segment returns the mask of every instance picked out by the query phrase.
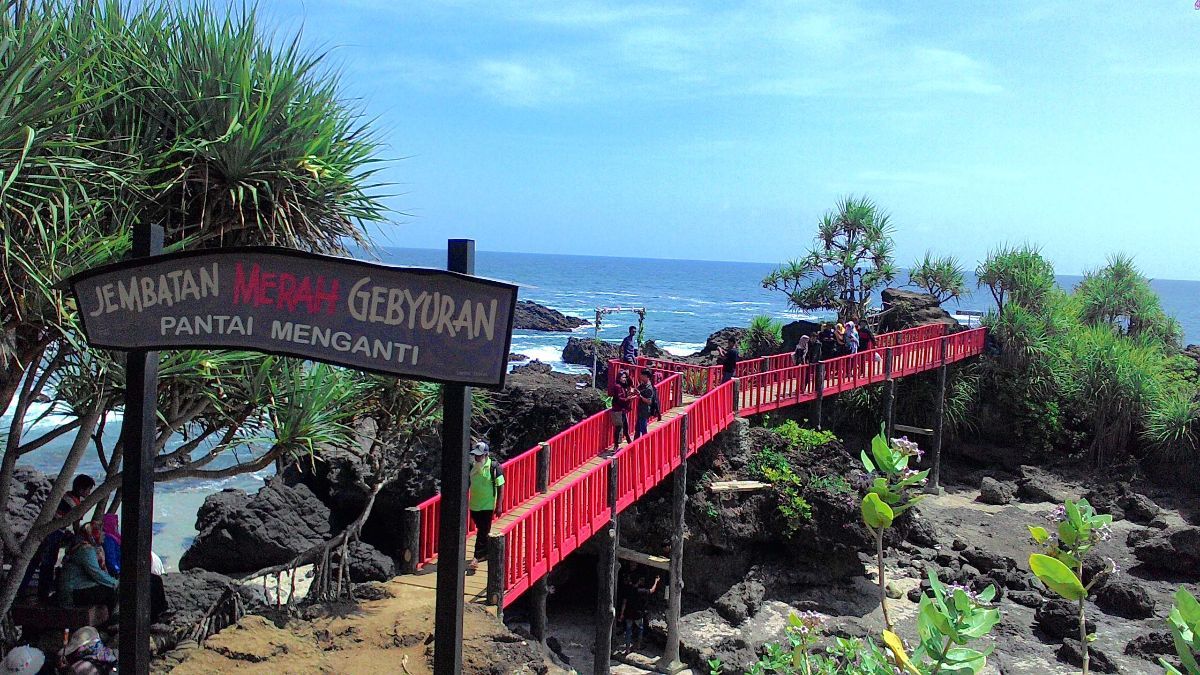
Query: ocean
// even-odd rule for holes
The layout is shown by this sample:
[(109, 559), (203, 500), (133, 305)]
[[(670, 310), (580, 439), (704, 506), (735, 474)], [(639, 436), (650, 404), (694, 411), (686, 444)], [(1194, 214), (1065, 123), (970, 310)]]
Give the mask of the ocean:
[[(596, 307), (642, 307), (646, 309), (645, 336), (673, 354), (688, 354), (701, 349), (708, 335), (725, 326), (745, 326), (755, 315), (766, 314), (784, 321), (817, 316), (791, 310), (781, 292), (763, 289), (760, 282), (773, 268), (773, 264), (488, 252), (477, 253), (476, 274), (519, 284), (520, 297), (592, 321)], [(157, 485), (155, 508), (155, 549), (171, 569), (195, 535), (195, 513), (206, 496), (224, 488), (257, 489), (274, 471), (270, 469), (255, 474), (216, 481), (180, 481)], [(1152, 282), (1166, 310), (1181, 322), (1187, 343), (1200, 343), (1200, 282), (1159, 280)], [(579, 372), (587, 369), (562, 363), (561, 352), (569, 336), (591, 337), (593, 326), (585, 326), (570, 334), (515, 331), (511, 350), (563, 370)], [(445, 251), (418, 249), (386, 249), (378, 253), (381, 261), (392, 264), (444, 268)], [(70, 434), (24, 457), (21, 461), (45, 472), (57, 472), (70, 441)], [(601, 338), (617, 342), (638, 319), (634, 313), (619, 313), (606, 316), (599, 333)], [(947, 309), (986, 311), (993, 303), (986, 288), (972, 294)], [(110, 447), (119, 434), (120, 414), (108, 418), (104, 436)], [(100, 476), (101, 468), (93, 453), (88, 454), (79, 470)], [(1082, 277), (1061, 275), (1058, 282), (1066, 288), (1073, 287)], [(0, 422), (7, 430), (12, 415), (6, 411)], [(969, 282), (974, 289), (974, 277), (969, 275)]]

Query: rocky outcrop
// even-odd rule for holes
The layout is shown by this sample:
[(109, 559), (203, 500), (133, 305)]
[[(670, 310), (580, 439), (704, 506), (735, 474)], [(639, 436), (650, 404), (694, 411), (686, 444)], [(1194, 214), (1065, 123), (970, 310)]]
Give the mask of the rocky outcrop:
[(794, 351), (802, 335), (813, 335), (819, 332), (820, 328), (820, 323), (802, 320), (798, 320), (784, 325), (782, 329), (783, 350), (787, 352)]
[(997, 480), (991, 477), (984, 477), (981, 483), (979, 500), (985, 504), (998, 505), (1005, 505), (1012, 501), (1015, 492), (1015, 488), (1013, 484)]
[[(1088, 649), (1090, 671), (1101, 673), (1115, 673), (1120, 672), (1111, 658), (1101, 649), (1094, 645), (1090, 645)], [(1067, 638), (1057, 652), (1058, 659), (1077, 667), (1081, 667), (1083, 662), (1081, 644), (1078, 640)]]
[(737, 327), (725, 327), (711, 334), (707, 339), (704, 348), (695, 356), (716, 358), (718, 354), (719, 349), (725, 348), (731, 340), (739, 343), (745, 336), (747, 332), (747, 328)]
[(648, 358), (661, 359), (671, 359), (673, 357), (663, 349), (658, 346), (654, 340), (648, 340), (642, 344), (640, 354)]
[(504, 389), (493, 397), (498, 423), (491, 425), (487, 432), (487, 437), (493, 448), (507, 456), (523, 452), (604, 408), (601, 392), (590, 387), (580, 388), (575, 385), (578, 378), (556, 374), (535, 368), (536, 362), (521, 368), (508, 378)]
[(894, 288), (887, 288), (882, 291), (881, 298), (885, 309), (879, 316), (878, 333), (885, 333), (928, 324), (943, 324), (953, 329), (959, 328), (958, 322), (947, 312), (943, 309), (934, 295)]
[(287, 562), (308, 549), (331, 538), (330, 511), (305, 485), (287, 486), (281, 478), (274, 478), (253, 497), (240, 490), (228, 489), (208, 497), (198, 512), (196, 526), (199, 533), (193, 543), (180, 559), (180, 569), (184, 571), (196, 568), (227, 574), (246, 574), (262, 568)]
[(514, 314), (514, 329), (553, 332), (568, 332), (582, 326), (590, 325), (589, 321), (575, 317), (565, 315), (558, 311), (527, 300), (517, 301)]
[(515, 353), (510, 353), (507, 358), (509, 362), (519, 362), (528, 361), (529, 357), (523, 354)]
[[(1036, 625), (1047, 635), (1056, 639), (1060, 639), (1079, 635), (1079, 611), (1078, 606), (1066, 600), (1056, 598), (1048, 601), (1038, 608), (1035, 615)], [(1086, 621), (1086, 628), (1088, 633), (1095, 632), (1095, 622), (1089, 617)]]
[(1095, 601), (1098, 606), (1108, 614), (1130, 619), (1141, 619), (1148, 618), (1154, 615), (1156, 604), (1145, 587), (1133, 580), (1117, 578), (1106, 580), (1097, 592)]
[(166, 595), (168, 608), (159, 621), (168, 626), (174, 635), (179, 635), (194, 626), (213, 605), (231, 588), (236, 587), (242, 597), (243, 605), (249, 612), (263, 606), (264, 598), (260, 591), (249, 586), (236, 585), (233, 579), (218, 573), (197, 569), (187, 571), (166, 573), (163, 577), (164, 589)]
[(1158, 532), (1135, 545), (1134, 554), (1144, 565), (1150, 568), (1176, 572), (1193, 572), (1200, 568), (1200, 527), (1188, 526), (1176, 526)]
[(619, 344), (601, 341), (598, 342), (591, 338), (583, 338), (569, 337), (562, 353), (562, 360), (566, 363), (585, 366), (590, 369), (593, 364), (593, 355), (596, 355), (597, 375), (597, 382), (605, 381), (607, 374), (607, 365), (609, 360), (619, 358)]

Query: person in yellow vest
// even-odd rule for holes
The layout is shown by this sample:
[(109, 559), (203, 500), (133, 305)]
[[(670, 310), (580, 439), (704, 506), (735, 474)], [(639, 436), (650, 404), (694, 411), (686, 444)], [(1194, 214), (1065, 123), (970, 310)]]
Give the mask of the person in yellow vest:
[(469, 484), (468, 507), (471, 518), (477, 529), (474, 557), (468, 565), (471, 572), (477, 571), (480, 562), (487, 560), (490, 543), (490, 530), (493, 519), (500, 515), (502, 489), (505, 482), (503, 472), (498, 461), (491, 457), (489, 444), (483, 442), (477, 442), (470, 451), (472, 461), (469, 473)]

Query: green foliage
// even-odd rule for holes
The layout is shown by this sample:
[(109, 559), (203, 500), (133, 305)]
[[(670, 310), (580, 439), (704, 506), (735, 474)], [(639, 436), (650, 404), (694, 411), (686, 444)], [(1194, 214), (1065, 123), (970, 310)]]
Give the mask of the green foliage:
[(752, 476), (767, 479), (767, 471), (791, 471), (790, 462), (785, 454), (777, 450), (766, 448), (762, 448), (751, 459), (748, 465), (748, 470)]
[(790, 449), (804, 452), (808, 452), (837, 440), (836, 436), (828, 430), (816, 430), (802, 427), (794, 420), (789, 420), (773, 428), (774, 432), (783, 438)]
[(786, 534), (791, 535), (812, 519), (812, 509), (804, 494), (806, 488), (805, 481), (793, 471), (790, 465), (782, 469), (768, 466), (764, 468), (763, 473), (766, 480), (771, 483), (777, 494), (779, 512), (784, 517)]
[(881, 500), (877, 493), (872, 492), (867, 494), (863, 499), (861, 505), (861, 510), (864, 523), (873, 531), (890, 527), (894, 520), (895, 514), (892, 508)]
[(848, 480), (844, 477), (839, 475), (829, 475), (825, 476), (814, 476), (809, 479), (808, 484), (809, 490), (818, 490), (826, 492), (830, 494), (839, 495), (851, 494), (854, 491)]
[(917, 668), (936, 672), (976, 674), (983, 668), (991, 648), (980, 651), (964, 647), (972, 640), (984, 637), (1001, 619), (999, 610), (990, 605), (996, 594), (996, 588), (990, 585), (977, 595), (971, 594), (964, 586), (945, 587), (931, 571), (929, 577), (932, 595), (923, 595), (918, 605), (918, 630), (921, 645), (914, 654)]
[(922, 453), (915, 443), (903, 438), (887, 440), (882, 430), (872, 441), (870, 458), (864, 449), (860, 454), (860, 460), (867, 472), (874, 475), (867, 497), (875, 496), (898, 516), (922, 499), (924, 495), (915, 495), (910, 491), (923, 485), (930, 471), (916, 471), (908, 468), (910, 460), (915, 457), (919, 459)]
[(762, 287), (785, 292), (791, 305), (802, 310), (826, 309), (835, 310), (840, 320), (859, 320), (865, 316), (873, 292), (891, 282), (897, 273), (893, 258), (894, 245), (889, 217), (873, 202), (865, 197), (848, 196), (838, 202), (836, 210), (826, 213), (819, 224), (815, 244), (805, 257), (780, 266), (762, 281)]
[(1184, 669), (1182, 672), (1164, 660), (1160, 661), (1169, 675), (1200, 675), (1200, 606), (1195, 597), (1182, 585), (1175, 594), (1175, 602), (1170, 612), (1167, 622), (1172, 634), (1177, 654)]
[(1007, 310), (1007, 306), (1011, 302), (1027, 308), (1035, 309), (1043, 307), (1046, 298), (1056, 290), (1053, 265), (1041, 255), (1037, 247), (1026, 244), (1016, 247), (1004, 245), (992, 250), (976, 269), (977, 284), (980, 288), (987, 286), (997, 304), (998, 311), (1002, 316)]
[(723, 664), (721, 660), (717, 658), (709, 659), (706, 663), (709, 669), (709, 675), (721, 675), (723, 671)]
[(1047, 555), (1034, 553), (1030, 555), (1029, 561), (1030, 569), (1045, 586), (1067, 600), (1078, 601), (1086, 597), (1087, 593), (1081, 581), (1071, 569), (1057, 559)]
[(964, 270), (958, 259), (952, 256), (944, 256), (938, 257), (927, 251), (919, 261), (915, 262), (909, 272), (909, 285), (915, 286), (936, 297), (940, 304), (952, 298), (958, 298), (967, 293)]
[(1099, 270), (1087, 273), (1075, 289), (1080, 301), (1080, 317), (1084, 324), (1092, 326), (1106, 326), (1121, 334), (1133, 337), (1146, 336), (1158, 342), (1178, 347), (1181, 331), (1179, 324), (1162, 310), (1158, 296), (1152, 289), (1148, 278), (1142, 275), (1129, 255), (1117, 254), (1109, 257), (1107, 265)]
[(758, 315), (753, 317), (740, 343), (741, 354), (743, 358), (756, 358), (778, 353), (782, 346), (782, 322), (778, 321), (767, 315)]

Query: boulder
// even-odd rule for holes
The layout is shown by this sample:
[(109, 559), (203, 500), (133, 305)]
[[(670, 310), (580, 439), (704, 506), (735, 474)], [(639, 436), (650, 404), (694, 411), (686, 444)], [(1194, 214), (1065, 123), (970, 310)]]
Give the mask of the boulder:
[(1134, 656), (1157, 664), (1159, 657), (1165, 655), (1174, 655), (1176, 652), (1173, 637), (1169, 631), (1153, 631), (1136, 637), (1129, 641), (1123, 650), (1126, 655)]
[(580, 388), (575, 385), (576, 377), (560, 377), (543, 364), (535, 362), (516, 369), (507, 379), (504, 389), (492, 397), (496, 422), (487, 429), (486, 436), (494, 451), (506, 457), (521, 453), (603, 409), (605, 405), (600, 391), (590, 387)]
[(1158, 517), (1161, 511), (1157, 504), (1147, 496), (1136, 493), (1130, 493), (1122, 498), (1121, 505), (1124, 509), (1126, 518), (1134, 522), (1142, 524), (1148, 524)]
[(543, 363), (539, 360), (535, 360), (523, 365), (514, 367), (510, 373), (522, 375), (526, 374), (543, 375), (548, 375), (553, 373), (553, 368), (548, 364)]
[(388, 581), (396, 575), (396, 566), (394, 560), (369, 544), (359, 541), (355, 541), (349, 547), (349, 572), (351, 581), (355, 583), (362, 583), (374, 581)]
[[(159, 621), (168, 626), (177, 637), (196, 624), (201, 618), (226, 592), (230, 588), (235, 587), (234, 580), (221, 574), (198, 569), (179, 572), (170, 572), (162, 576), (167, 603), (167, 610)], [(237, 585), (238, 591), (241, 595), (244, 607), (250, 612), (264, 605), (264, 597), (260, 589)]]
[[(1047, 635), (1056, 639), (1079, 635), (1078, 612), (1078, 606), (1064, 599), (1055, 598), (1044, 603), (1035, 611), (1035, 624)], [(1089, 618), (1086, 622), (1087, 633), (1095, 632), (1095, 622)]]
[(1019, 605), (1030, 608), (1038, 608), (1043, 602), (1043, 598), (1037, 591), (1018, 591), (1014, 590), (1007, 593), (1006, 597), (1013, 602)]
[(1193, 572), (1200, 567), (1200, 527), (1190, 526), (1176, 526), (1158, 532), (1134, 546), (1134, 555), (1148, 567), (1177, 572)]
[(1012, 500), (1015, 492), (1015, 488), (1014, 484), (999, 481), (991, 477), (984, 477), (981, 482), (980, 495), (978, 500), (986, 504), (997, 505), (1006, 505)]
[(1017, 484), (1017, 496), (1024, 502), (1048, 502), (1060, 504), (1064, 501), (1056, 487), (1054, 478), (1040, 468), (1028, 465), (1022, 465), (1019, 470), (1022, 475)]
[(989, 572), (993, 570), (1015, 570), (1017, 566), (1016, 561), (1004, 555), (974, 547), (963, 550), (960, 554), (962, 558), (982, 572)]
[(673, 357), (670, 354), (656, 344), (655, 340), (648, 340), (642, 344), (640, 351), (640, 355), (654, 359), (669, 359)]
[(927, 324), (943, 324), (954, 330), (959, 329), (959, 324), (947, 311), (943, 309), (934, 295), (895, 288), (886, 288), (881, 293), (884, 310), (879, 316), (878, 332), (883, 333), (896, 331)]
[(507, 360), (510, 362), (521, 362), (526, 361), (530, 358), (526, 355), (517, 353), (509, 353)]
[[(1090, 671), (1102, 673), (1116, 673), (1120, 671), (1110, 657), (1093, 643), (1088, 649)], [(1067, 638), (1056, 652), (1057, 657), (1062, 661), (1078, 667), (1082, 667), (1082, 649), (1078, 640)]]
[(735, 626), (739, 625), (758, 612), (765, 594), (765, 587), (760, 581), (753, 579), (748, 579), (730, 587), (728, 591), (720, 596), (714, 604), (714, 608), (728, 621)]
[(565, 315), (558, 311), (527, 300), (517, 301), (515, 309), (513, 327), (517, 330), (525, 330), (555, 332), (569, 332), (581, 326), (591, 325), (589, 321), (575, 317)]
[(711, 334), (707, 339), (704, 348), (696, 356), (717, 358), (718, 350), (727, 346), (730, 340), (740, 342), (747, 332), (747, 328), (737, 327), (725, 327)]
[(562, 360), (566, 363), (584, 366), (590, 369), (593, 364), (593, 355), (596, 355), (597, 375), (597, 384), (606, 382), (608, 361), (619, 358), (619, 344), (602, 341), (598, 342), (591, 338), (585, 338), (569, 337), (562, 353)]
[(786, 352), (791, 352), (795, 350), (801, 336), (806, 335), (812, 335), (819, 332), (821, 326), (820, 323), (802, 320), (798, 320), (784, 325), (782, 329), (783, 350)]
[(1156, 603), (1144, 586), (1134, 581), (1127, 579), (1110, 579), (1105, 581), (1096, 594), (1095, 603), (1108, 614), (1130, 619), (1141, 619), (1148, 618), (1154, 615)]
[(253, 497), (240, 490), (225, 490), (207, 498), (198, 512), (196, 527), (200, 532), (179, 561), (180, 570), (200, 569), (227, 574), (246, 574), (262, 568), (287, 562), (304, 551), (326, 540), (331, 536), (330, 511), (305, 484), (289, 486), (278, 476), (269, 482)]

